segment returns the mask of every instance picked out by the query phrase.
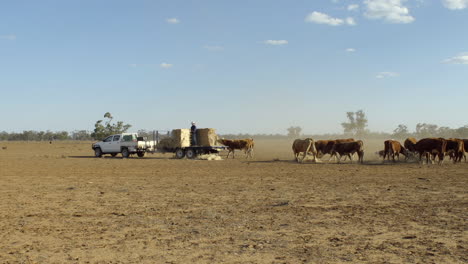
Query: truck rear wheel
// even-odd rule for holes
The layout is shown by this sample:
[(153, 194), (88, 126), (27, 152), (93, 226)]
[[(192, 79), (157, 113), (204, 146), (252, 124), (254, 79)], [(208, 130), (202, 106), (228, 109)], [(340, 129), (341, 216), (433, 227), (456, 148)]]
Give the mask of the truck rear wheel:
[(138, 157), (142, 158), (143, 156), (144, 158), (145, 153), (146, 152), (137, 152)]
[(178, 148), (177, 150), (176, 148), (175, 154), (176, 158), (181, 159), (185, 157), (185, 151), (182, 149)]
[(128, 158), (130, 155), (130, 153), (127, 148), (123, 148), (125, 149), (122, 149), (121, 153), (123, 158)]
[(195, 150), (193, 149), (189, 149), (186, 151), (186, 155), (188, 159), (192, 159), (196, 158), (197, 154)]
[(99, 157), (98, 158), (102, 157), (102, 153), (103, 155), (101, 148), (96, 148), (94, 149), (95, 153), (95, 157)]

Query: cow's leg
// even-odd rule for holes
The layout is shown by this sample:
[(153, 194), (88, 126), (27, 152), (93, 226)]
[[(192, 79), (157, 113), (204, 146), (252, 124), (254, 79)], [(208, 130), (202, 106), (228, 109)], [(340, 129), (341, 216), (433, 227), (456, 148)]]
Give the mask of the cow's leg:
[(302, 158), (301, 163), (303, 163), (307, 155), (307, 150), (305, 150)]
[(432, 163), (433, 165), (435, 158), (433, 158), (431, 153), (427, 152), (426, 154), (427, 164), (429, 164), (429, 160), (431, 161), (431, 165)]
[[(349, 157), (351, 165), (353, 162), (352, 155), (353, 154), (349, 153), (348, 152), (347, 157)], [(345, 157), (346, 159), (346, 156)]]
[(339, 158), (338, 159), (338, 154), (336, 153), (334, 153), (336, 157), (337, 163), (341, 163), (341, 154)]
[(444, 158), (444, 153), (439, 153), (438, 157), (439, 159), (438, 164), (441, 165), (443, 164)]
[(294, 154), (296, 162), (299, 162), (299, 155), (300, 153), (299, 152), (295, 152)]
[(313, 162), (317, 163), (317, 153), (316, 152), (312, 152), (313, 160), (312, 158)]

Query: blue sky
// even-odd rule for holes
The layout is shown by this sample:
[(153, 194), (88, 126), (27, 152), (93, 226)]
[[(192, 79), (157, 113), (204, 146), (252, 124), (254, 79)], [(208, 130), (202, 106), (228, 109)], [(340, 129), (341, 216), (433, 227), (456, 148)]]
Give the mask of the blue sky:
[(433, 123), (456, 128), (468, 124), (467, 106), (468, 92), (468, 0), (315, 0), (258, 0), (232, 1), (210, 0), (129, 0), (31, 1), (0, 1), (0, 89), (2, 101), (0, 105), (0, 131), (93, 129), (94, 122), (110, 111), (116, 119), (132, 124), (134, 129), (169, 129), (189, 126), (192, 120), (197, 121), (199, 127), (214, 127), (221, 133), (286, 133), (286, 128), (292, 125), (302, 126), (305, 133), (342, 132), (340, 123), (346, 120), (345, 112), (363, 109), (368, 117), (370, 130), (390, 132), (400, 124), (406, 124), (412, 131), (418, 122)]

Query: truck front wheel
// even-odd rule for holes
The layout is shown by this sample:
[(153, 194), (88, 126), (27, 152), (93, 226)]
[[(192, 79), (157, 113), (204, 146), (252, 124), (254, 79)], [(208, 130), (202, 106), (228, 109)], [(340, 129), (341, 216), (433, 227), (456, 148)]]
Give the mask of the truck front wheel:
[(94, 149), (95, 153), (95, 157), (99, 157), (98, 158), (102, 157), (102, 153), (103, 155), (101, 148), (96, 148)]
[(123, 148), (125, 149), (122, 149), (121, 153), (123, 158), (128, 158), (130, 155), (130, 153), (127, 148)]

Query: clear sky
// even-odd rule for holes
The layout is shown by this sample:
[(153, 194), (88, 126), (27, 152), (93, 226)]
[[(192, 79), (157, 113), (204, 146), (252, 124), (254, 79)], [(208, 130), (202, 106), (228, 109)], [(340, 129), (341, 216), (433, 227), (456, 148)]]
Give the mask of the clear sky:
[(167, 129), (189, 127), (192, 120), (197, 122), (199, 127), (214, 127), (221, 133), (286, 133), (286, 127), (300, 125), (306, 133), (342, 132), (340, 123), (346, 120), (345, 112), (363, 109), (368, 117), (370, 130), (390, 132), (400, 124), (406, 124), (412, 131), (418, 121), (456, 128), (468, 124), (468, 0), (236, 0), (69, 0), (16, 0), (0, 2), (0, 131), (93, 129), (94, 123), (109, 111), (117, 119), (133, 125), (133, 129)]

